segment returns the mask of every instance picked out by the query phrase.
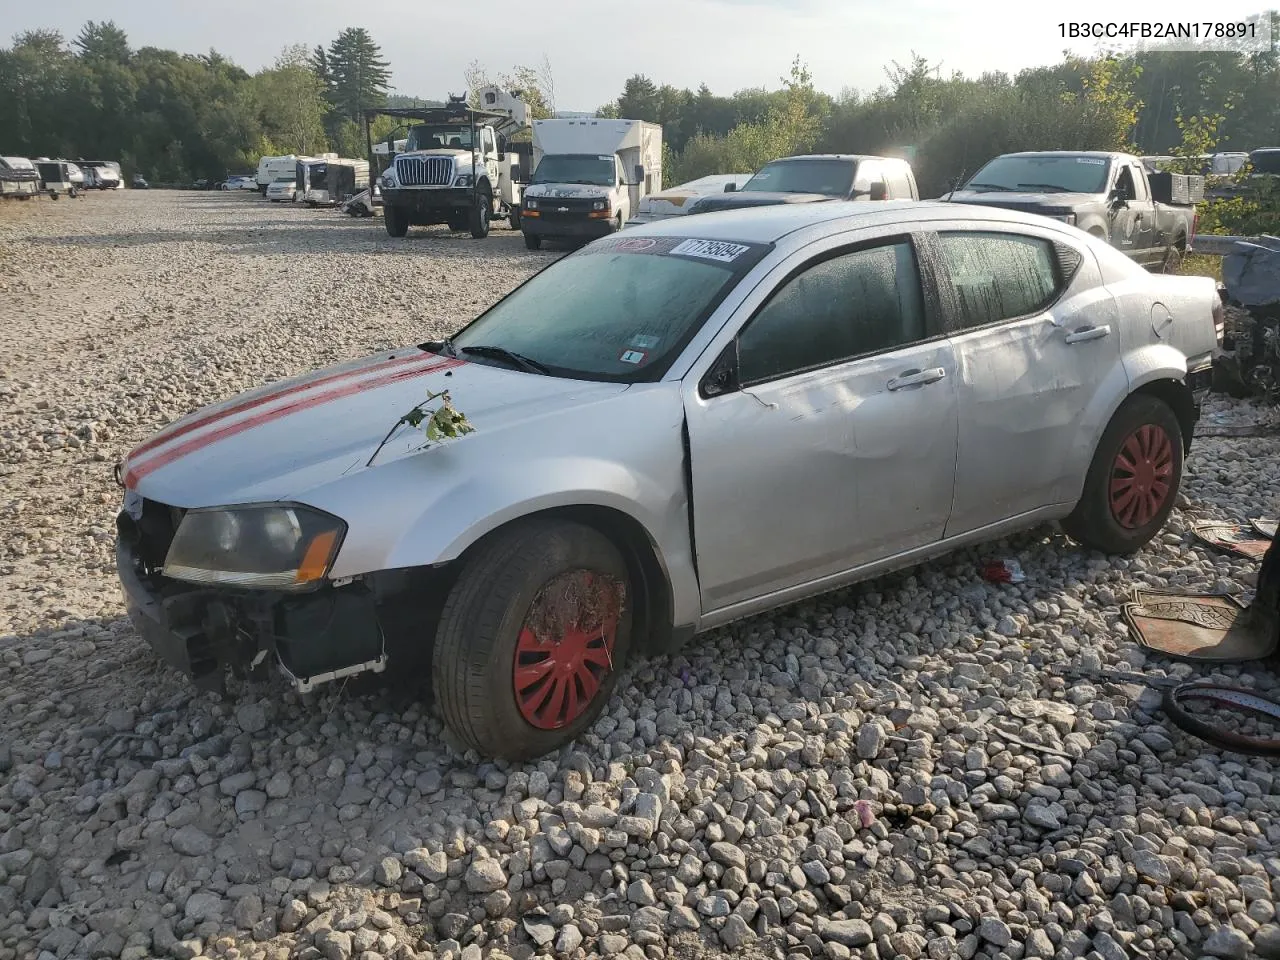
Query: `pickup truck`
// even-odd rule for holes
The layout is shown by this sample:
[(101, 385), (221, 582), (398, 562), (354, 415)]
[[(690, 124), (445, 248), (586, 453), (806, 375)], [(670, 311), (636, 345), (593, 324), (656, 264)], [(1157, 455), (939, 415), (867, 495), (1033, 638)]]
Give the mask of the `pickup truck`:
[(1164, 174), (1149, 175), (1138, 157), (1116, 152), (1049, 151), (1003, 154), (986, 163), (966, 184), (943, 197), (948, 201), (999, 207), (1041, 214), (1073, 225), (1105, 240), (1145, 267), (1175, 273), (1196, 234), (1197, 214), (1194, 203), (1171, 203), (1180, 185), (1192, 194), (1203, 189), (1203, 178)]
[(876, 201), (891, 199), (919, 200), (918, 188), (910, 165), (903, 159), (858, 155), (809, 155), (782, 158), (767, 163), (738, 190), (727, 184), (724, 193), (702, 197), (687, 210), (692, 214), (739, 208), (790, 203), (804, 203), (835, 200)]

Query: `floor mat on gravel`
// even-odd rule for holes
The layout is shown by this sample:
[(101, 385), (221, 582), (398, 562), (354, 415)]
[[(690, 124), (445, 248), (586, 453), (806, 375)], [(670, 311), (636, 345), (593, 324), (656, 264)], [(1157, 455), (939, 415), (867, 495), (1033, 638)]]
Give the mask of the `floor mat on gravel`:
[(1270, 545), (1275, 533), (1276, 521), (1256, 519), (1247, 524), (1218, 521), (1202, 521), (1192, 525), (1191, 534), (1195, 539), (1217, 550), (1253, 560), (1260, 560)]
[(1186, 660), (1216, 662), (1236, 662), (1260, 659), (1270, 655), (1277, 647), (1277, 635), (1260, 629), (1243, 604), (1229, 596), (1207, 594), (1191, 595), (1139, 590), (1123, 608), (1124, 619), (1142, 646), (1150, 650)]

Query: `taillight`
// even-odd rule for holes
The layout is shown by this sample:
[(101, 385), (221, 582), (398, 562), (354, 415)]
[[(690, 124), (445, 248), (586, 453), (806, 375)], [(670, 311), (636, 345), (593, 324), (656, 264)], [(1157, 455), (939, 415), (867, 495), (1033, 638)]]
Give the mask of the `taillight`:
[(1193, 216), (1188, 244), (1189, 249), (1193, 247), (1198, 231), (1199, 212), (1198, 208), (1193, 211)]
[(1223, 304), (1221, 298), (1215, 295), (1212, 310), (1212, 315), (1214, 323), (1217, 342), (1221, 345), (1224, 339), (1225, 325), (1225, 309)]

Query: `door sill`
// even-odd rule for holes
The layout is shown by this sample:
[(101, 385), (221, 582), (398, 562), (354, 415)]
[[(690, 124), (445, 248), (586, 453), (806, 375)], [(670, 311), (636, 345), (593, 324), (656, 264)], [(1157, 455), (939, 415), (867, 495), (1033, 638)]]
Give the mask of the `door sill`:
[(699, 632), (833, 590), (919, 564), (970, 545), (996, 539), (1043, 523), (1062, 520), (1074, 504), (1060, 504), (1038, 509), (921, 547), (830, 575), (713, 610), (703, 615), (698, 627)]

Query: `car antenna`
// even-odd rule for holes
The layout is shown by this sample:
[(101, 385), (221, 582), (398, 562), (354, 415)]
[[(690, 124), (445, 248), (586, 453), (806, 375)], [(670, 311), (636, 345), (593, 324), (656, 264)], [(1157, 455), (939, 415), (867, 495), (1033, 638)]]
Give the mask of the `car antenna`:
[(953, 183), (952, 187), (947, 196), (946, 201), (950, 201), (959, 184), (963, 182), (967, 172), (967, 168), (962, 168), (962, 171), (960, 175)]

